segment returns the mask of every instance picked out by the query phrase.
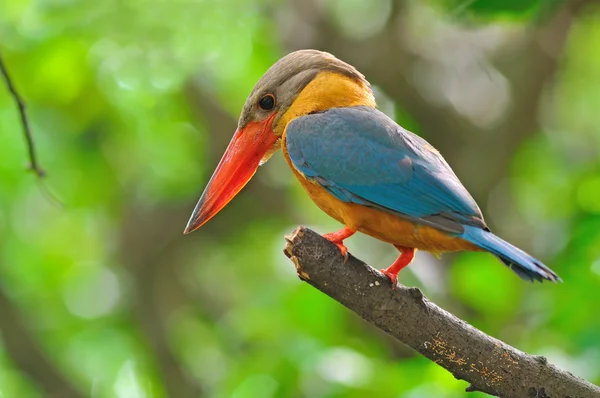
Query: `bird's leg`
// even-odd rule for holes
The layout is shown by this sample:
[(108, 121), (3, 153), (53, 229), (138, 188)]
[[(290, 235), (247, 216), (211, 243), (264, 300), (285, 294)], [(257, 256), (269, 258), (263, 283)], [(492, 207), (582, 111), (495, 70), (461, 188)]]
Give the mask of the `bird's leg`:
[(346, 226), (343, 228), (335, 232), (323, 235), (323, 239), (324, 238), (336, 245), (339, 249), (346, 262), (348, 255), (348, 250), (343, 243), (343, 239), (344, 240), (356, 233), (357, 229), (350, 228)]
[(400, 246), (394, 245), (401, 253), (391, 266), (386, 269), (382, 269), (381, 272), (389, 278), (392, 282), (394, 289), (397, 285), (398, 273), (405, 267), (415, 258), (416, 248), (411, 248)]

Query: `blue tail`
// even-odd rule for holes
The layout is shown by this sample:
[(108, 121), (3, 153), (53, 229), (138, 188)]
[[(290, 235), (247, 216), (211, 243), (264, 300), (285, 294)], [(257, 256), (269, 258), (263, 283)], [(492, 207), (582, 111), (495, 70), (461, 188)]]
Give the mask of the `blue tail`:
[(464, 232), (460, 237), (495, 255), (506, 265), (524, 280), (532, 282), (536, 280), (541, 282), (545, 279), (553, 282), (562, 281), (554, 272), (542, 263), (521, 250), (488, 231), (474, 226), (464, 226)]

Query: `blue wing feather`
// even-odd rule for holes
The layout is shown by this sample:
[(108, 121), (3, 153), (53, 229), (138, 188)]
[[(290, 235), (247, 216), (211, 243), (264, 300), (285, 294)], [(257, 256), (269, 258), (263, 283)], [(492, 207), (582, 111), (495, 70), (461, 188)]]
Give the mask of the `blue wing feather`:
[(503, 262), (521, 277), (527, 280), (560, 280), (557, 275), (542, 263), (490, 232), (485, 225), (478, 206), (439, 153), (423, 139), (405, 130), (378, 110), (366, 107), (333, 108), (331, 110), (298, 118), (289, 123), (286, 132), (287, 149), (294, 166), (308, 178), (316, 182), (340, 200), (378, 208), (402, 216), (421, 224), (429, 225), (467, 240), (499, 257)]
[[(340, 200), (378, 207), (432, 225), (431, 216), (443, 215), (444, 221), (435, 226), (460, 232), (460, 224), (483, 225), (482, 216), (477, 205), (439, 153), (424, 140), (402, 128), (380, 111), (367, 107), (352, 107), (348, 108), (336, 108), (298, 118), (289, 124), (286, 131), (286, 142), (290, 157), (296, 168), (308, 178), (315, 180)], [(457, 225), (449, 226), (451, 221), (456, 221)]]

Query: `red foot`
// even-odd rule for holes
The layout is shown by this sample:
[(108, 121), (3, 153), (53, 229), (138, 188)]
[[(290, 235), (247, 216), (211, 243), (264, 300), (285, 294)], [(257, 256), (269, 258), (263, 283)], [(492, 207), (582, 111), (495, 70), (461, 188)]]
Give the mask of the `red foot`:
[(344, 227), (344, 228), (336, 232), (330, 233), (323, 235), (324, 238), (336, 245), (339, 249), (341, 253), (344, 258), (344, 262), (347, 261), (348, 255), (348, 250), (344, 244), (343, 245), (343, 240), (351, 236), (356, 233), (356, 229), (352, 229), (348, 227)]
[(336, 245), (340, 251), (340, 252), (344, 258), (345, 261), (347, 261), (348, 255), (348, 250), (346, 246), (343, 243), (339, 242), (331, 242)]
[(388, 277), (391, 281), (394, 289), (396, 288), (398, 277), (398, 273), (411, 262), (414, 258), (416, 252), (416, 248), (410, 248), (399, 246), (394, 246), (401, 252), (400, 256), (396, 259), (394, 263), (386, 269), (382, 269), (381, 272)]

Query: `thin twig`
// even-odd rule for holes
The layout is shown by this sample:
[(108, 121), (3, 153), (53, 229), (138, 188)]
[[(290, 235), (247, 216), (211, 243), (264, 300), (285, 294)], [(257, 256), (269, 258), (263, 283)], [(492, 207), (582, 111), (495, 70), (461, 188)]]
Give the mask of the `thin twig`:
[(6, 84), (7, 88), (18, 107), (19, 112), (24, 135), (26, 142), (30, 163), (29, 168), (34, 171), (37, 177), (41, 178), (45, 176), (45, 172), (41, 167), (37, 159), (33, 137), (31, 131), (24, 101), (15, 87), (0, 54), (0, 71)]

